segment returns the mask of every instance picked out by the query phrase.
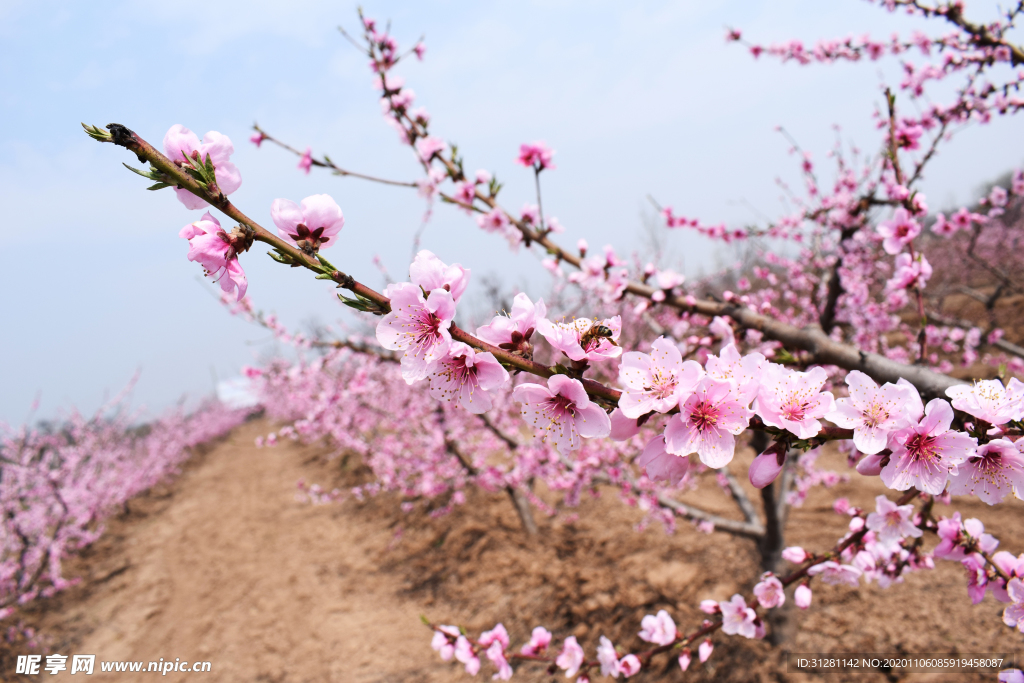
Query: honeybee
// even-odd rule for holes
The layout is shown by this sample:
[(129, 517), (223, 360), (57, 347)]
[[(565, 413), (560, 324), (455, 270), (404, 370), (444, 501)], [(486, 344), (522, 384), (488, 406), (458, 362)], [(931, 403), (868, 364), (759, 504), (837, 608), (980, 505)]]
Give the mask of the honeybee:
[(599, 344), (601, 339), (605, 339), (614, 346), (619, 346), (612, 338), (614, 334), (613, 330), (607, 326), (595, 323), (588, 328), (581, 336), (579, 342), (581, 347), (587, 352), (591, 347)]

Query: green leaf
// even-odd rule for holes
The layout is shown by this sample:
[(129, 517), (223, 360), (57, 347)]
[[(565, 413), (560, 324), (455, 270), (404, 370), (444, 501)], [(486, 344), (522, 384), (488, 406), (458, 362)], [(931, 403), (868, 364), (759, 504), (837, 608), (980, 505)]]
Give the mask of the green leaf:
[(288, 265), (292, 264), (292, 260), (290, 256), (281, 252), (275, 250), (268, 252), (268, 255), (274, 260), (280, 263)]
[(88, 125), (84, 123), (81, 123), (82, 127), (89, 136), (94, 139), (101, 142), (112, 142), (113, 136), (108, 131), (93, 125)]
[(171, 184), (163, 182), (158, 182), (148, 187), (147, 190), (153, 191), (163, 189), (171, 186)]
[(155, 169), (151, 169), (147, 171), (143, 171), (135, 168), (125, 163), (122, 164), (131, 171), (145, 178), (157, 181), (162, 183), (162, 175)]

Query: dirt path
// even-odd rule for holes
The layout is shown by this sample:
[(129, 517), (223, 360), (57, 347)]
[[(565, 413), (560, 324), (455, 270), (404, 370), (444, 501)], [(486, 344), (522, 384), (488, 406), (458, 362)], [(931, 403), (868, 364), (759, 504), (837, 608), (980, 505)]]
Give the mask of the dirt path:
[[(254, 424), (243, 426), (174, 483), (164, 508), (124, 526), (111, 556), (91, 559), (93, 580), (78, 599), (66, 599), (58, 617), (64, 627), (72, 625), (81, 638), (62, 654), (89, 653), (103, 660), (210, 660), (213, 675), (170, 673), (162, 680), (259, 681), (422, 681), (446, 679), (454, 672), (429, 656), (429, 634), (419, 622), (417, 604), (398, 598), (401, 578), (376, 572), (382, 537), (381, 530), (348, 514), (342, 520), (339, 506), (313, 506), (296, 500), (295, 482), (309, 474), (310, 450), (291, 446), (256, 450), (251, 444), (266, 425)], [(96, 673), (102, 679), (149, 680), (154, 674)], [(79, 680), (65, 672), (45, 680)]]

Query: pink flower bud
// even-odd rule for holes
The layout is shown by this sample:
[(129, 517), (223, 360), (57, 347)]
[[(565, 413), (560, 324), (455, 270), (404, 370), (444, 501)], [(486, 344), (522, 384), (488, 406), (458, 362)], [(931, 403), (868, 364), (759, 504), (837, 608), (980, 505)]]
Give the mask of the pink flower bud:
[(794, 564), (799, 564), (803, 562), (807, 559), (808, 555), (801, 547), (793, 546), (785, 549), (782, 553), (782, 558)]
[(710, 639), (704, 640), (698, 648), (699, 660), (702, 663), (706, 662), (713, 652), (714, 647)]
[(641, 667), (639, 659), (634, 654), (626, 654), (619, 662), (619, 669), (625, 678), (629, 677), (640, 671)]
[(700, 609), (701, 611), (711, 615), (716, 614), (720, 611), (719, 608), (718, 602), (714, 600), (703, 600), (700, 604)]
[(794, 601), (797, 606), (802, 609), (806, 609), (810, 606), (812, 598), (812, 591), (806, 584), (802, 584), (794, 591)]
[(786, 452), (787, 448), (785, 442), (774, 442), (769, 448), (755, 458), (750, 467), (748, 473), (749, 481), (755, 488), (762, 489), (772, 483), (780, 475), (786, 460)]
[(883, 468), (883, 461), (888, 460), (888, 456), (884, 456), (880, 454), (866, 456), (860, 460), (856, 466), (857, 472), (864, 476), (878, 476)]
[(685, 672), (688, 668), (691, 662), (691, 652), (687, 649), (682, 652), (678, 659), (678, 662), (681, 670)]

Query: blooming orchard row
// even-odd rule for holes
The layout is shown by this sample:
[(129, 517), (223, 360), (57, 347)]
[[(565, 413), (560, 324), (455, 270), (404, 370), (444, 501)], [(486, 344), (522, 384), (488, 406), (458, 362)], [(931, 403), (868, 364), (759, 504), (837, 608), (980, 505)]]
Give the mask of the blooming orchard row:
[[(457, 306), (469, 283), (470, 270), (421, 250), (410, 265), (409, 278), (377, 292), (336, 268), (321, 252), (339, 240), (343, 212), (327, 194), (271, 203), (276, 235), (248, 217), (226, 198), (241, 184), (228, 138), (215, 132), (200, 139), (179, 125), (167, 132), (163, 155), (125, 126), (85, 127), (93, 138), (124, 146), (148, 164), (154, 190), (172, 185), (187, 208), (213, 206), (239, 225), (226, 231), (211, 212), (181, 230), (193, 259), (252, 317), (239, 257), (257, 241), (270, 244), (275, 261), (313, 271), (349, 293), (342, 302), (376, 316), (377, 351), (362, 340), (338, 340), (321, 359), (255, 370), (271, 413), (293, 423), (279, 433), (309, 438), (330, 435), (339, 447), (363, 454), (377, 474), (376, 490), (399, 490), (408, 497), (450, 495), (456, 505), (467, 482), (533, 499), (528, 482), (539, 478), (555, 490), (579, 491), (602, 480), (620, 487), (624, 497), (646, 502), (669, 521), (675, 514), (708, 524), (709, 517), (672, 501), (671, 490), (705, 469), (721, 470), (720, 481), (744, 513), (746, 523), (715, 519), (714, 526), (754, 538), (781, 540), (781, 516), (769, 514), (777, 500), (799, 500), (808, 485), (828, 482), (813, 470), (817, 447), (838, 440), (859, 472), (904, 493), (896, 503), (881, 495), (872, 514), (852, 508), (849, 532), (834, 548), (817, 554), (791, 547), (781, 555), (796, 566), (788, 575), (766, 574), (749, 595), (703, 607), (709, 618), (691, 633), (681, 633), (666, 612), (645, 618), (640, 636), (655, 648), (623, 655), (605, 638), (592, 662), (572, 636), (556, 649), (542, 627), (515, 653), (501, 624), (474, 641), (455, 627), (435, 625), (434, 648), (476, 674), (483, 656), (507, 679), (512, 658), (545, 661), (571, 675), (632, 675), (671, 649), (685, 670), (695, 644), (702, 662), (711, 654), (711, 632), (763, 637), (762, 611), (782, 605), (788, 585), (801, 608), (810, 605), (811, 579), (856, 585), (861, 577), (887, 585), (941, 557), (959, 561), (968, 569), (970, 597), (977, 602), (991, 588), (1007, 624), (1021, 628), (1023, 560), (996, 548), (979, 521), (932, 515), (934, 500), (970, 494), (993, 506), (1024, 488), (1024, 384), (1015, 378), (962, 383), (946, 374), (958, 363), (973, 368), (983, 346), (996, 350), (985, 359), (1019, 375), (1022, 355), (993, 322), (988, 330), (945, 316), (926, 288), (937, 269), (961, 251), (997, 286), (987, 305), (993, 311), (1002, 292), (1021, 291), (1012, 267), (1016, 254), (998, 254), (999, 236), (1018, 230), (1024, 175), (992, 190), (980, 205), (930, 217), (924, 195), (917, 189), (927, 164), (955, 127), (1017, 112), (1022, 51), (1004, 39), (1022, 8), (982, 27), (966, 20), (958, 2), (936, 7), (896, 0), (884, 4), (950, 22), (956, 31), (936, 39), (829, 41), (808, 52), (797, 44), (751, 50), (805, 63), (907, 54), (913, 47), (938, 64), (906, 64), (901, 98), (921, 99), (928, 83), (959, 75), (964, 81), (953, 102), (902, 115), (890, 90), (876, 118), (882, 133), (881, 154), (867, 158), (835, 148), (836, 181), (824, 187), (809, 153), (800, 150), (806, 196), (792, 195), (799, 210), (772, 223), (740, 231), (663, 211), (668, 228), (689, 227), (722, 241), (787, 239), (801, 246), (795, 259), (771, 254), (745, 271), (687, 287), (683, 275), (655, 263), (630, 265), (609, 246), (594, 255), (584, 240), (571, 252), (552, 241), (562, 226), (540, 204), (540, 178), (554, 168), (552, 151), (541, 142), (521, 145), (518, 162), (534, 171), (538, 202), (513, 213), (497, 203), (501, 185), (487, 170), (467, 175), (456, 147), (429, 132), (431, 117), (392, 69), (411, 53), (423, 59), (422, 43), (404, 55), (393, 38), (364, 16), (362, 41), (351, 39), (369, 57), (385, 119), (414, 151), (425, 176), (415, 184), (371, 178), (299, 150), (299, 169), (326, 168), (343, 175), (413, 187), (476, 216), (478, 227), (538, 254), (556, 279), (578, 286), (584, 304), (604, 313), (580, 320), (549, 315), (546, 303), (518, 294), (511, 311), (470, 332), (455, 323)], [(763, 492), (764, 523), (728, 471), (740, 435), (748, 430), (764, 445), (748, 471), (749, 481)], [(508, 467), (495, 467), (488, 458), (498, 450), (515, 451)], [(259, 128), (251, 141), (288, 147)], [(931, 553), (922, 544), (925, 531), (941, 538)], [(786, 477), (797, 461), (806, 475)], [(523, 426), (536, 440), (522, 444)]]
[(25, 605), (40, 596), (48, 597), (76, 582), (63, 576), (61, 563), (98, 539), (103, 534), (105, 518), (123, 508), (127, 501), (178, 472), (195, 447), (225, 434), (244, 420), (250, 411), (230, 409), (216, 402), (208, 402), (189, 415), (178, 409), (142, 427), (132, 426), (137, 417), (119, 407), (120, 398), (101, 408), (91, 419), (74, 412), (65, 422), (39, 428), (0, 426), (0, 620), (13, 614), (17, 605)]

